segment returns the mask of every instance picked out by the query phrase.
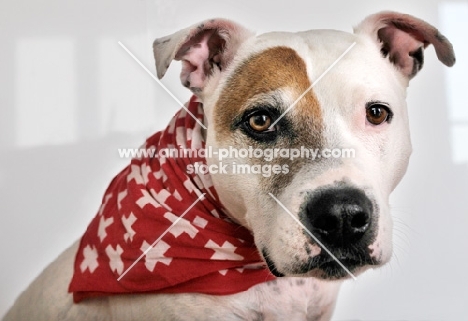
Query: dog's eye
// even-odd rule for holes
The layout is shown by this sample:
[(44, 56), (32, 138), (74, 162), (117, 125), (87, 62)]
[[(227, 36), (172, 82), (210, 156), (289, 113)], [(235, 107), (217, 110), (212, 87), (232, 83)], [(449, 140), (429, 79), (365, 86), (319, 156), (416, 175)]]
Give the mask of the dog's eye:
[(262, 143), (272, 143), (279, 137), (280, 131), (283, 132), (285, 128), (289, 128), (289, 124), (285, 116), (278, 124), (274, 123), (281, 111), (271, 106), (258, 106), (246, 111), (236, 119), (234, 121), (232, 129), (234, 130), (239, 129), (248, 137)]
[(250, 116), (248, 120), (248, 124), (250, 128), (256, 132), (263, 132), (268, 131), (271, 124), (272, 124), (272, 120), (270, 116), (267, 114), (263, 112), (259, 112)]
[(386, 121), (390, 121), (390, 120), (393, 115), (388, 107), (382, 104), (378, 103), (373, 103), (369, 105), (368, 105), (366, 109), (366, 117), (369, 122), (374, 125), (379, 125), (385, 122)]

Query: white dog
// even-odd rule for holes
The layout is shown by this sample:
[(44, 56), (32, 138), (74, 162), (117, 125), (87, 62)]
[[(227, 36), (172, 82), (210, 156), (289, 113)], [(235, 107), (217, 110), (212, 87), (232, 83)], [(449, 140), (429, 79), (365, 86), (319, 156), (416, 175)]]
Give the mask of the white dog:
[[(173, 59), (182, 60), (181, 82), (195, 94), (188, 106), (189, 113), (183, 110), (173, 119), (167, 129), (150, 138), (145, 145), (146, 149), (169, 147), (211, 148), (213, 152), (205, 158), (137, 158), (111, 183), (98, 214), (81, 241), (68, 249), (40, 275), (18, 299), (3, 320), (317, 320), (330, 320), (340, 285), (347, 277), (386, 263), (392, 254), (392, 224), (388, 200), (391, 193), (405, 173), (411, 151), (405, 96), (409, 81), (423, 67), (423, 50), (432, 43), (440, 61), (450, 67), (455, 61), (452, 45), (434, 27), (412, 16), (391, 12), (383, 12), (368, 17), (350, 33), (331, 30), (314, 30), (295, 33), (278, 32), (256, 35), (233, 22), (221, 19), (211, 19), (154, 42), (154, 50), (158, 77), (162, 78)], [(343, 150), (352, 151), (354, 157), (344, 157)], [(151, 239), (142, 234), (155, 232)]]

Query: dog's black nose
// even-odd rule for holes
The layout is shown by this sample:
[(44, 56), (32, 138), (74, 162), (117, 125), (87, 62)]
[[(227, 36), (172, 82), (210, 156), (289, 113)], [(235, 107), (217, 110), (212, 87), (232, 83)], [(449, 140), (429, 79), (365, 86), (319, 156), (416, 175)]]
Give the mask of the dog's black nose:
[(341, 247), (348, 245), (354, 245), (358, 242), (369, 232), (372, 221), (372, 203), (362, 190), (354, 188), (330, 188), (332, 189), (321, 190), (310, 199), (306, 205), (306, 213), (308, 224), (312, 231), (311, 232), (323, 243), (330, 246)]

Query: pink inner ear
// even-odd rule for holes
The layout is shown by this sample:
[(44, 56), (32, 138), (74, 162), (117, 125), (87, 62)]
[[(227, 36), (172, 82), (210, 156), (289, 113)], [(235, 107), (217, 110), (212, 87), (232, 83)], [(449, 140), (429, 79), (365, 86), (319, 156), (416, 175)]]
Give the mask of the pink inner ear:
[(397, 65), (403, 73), (409, 76), (413, 75), (415, 66), (414, 58), (410, 55), (420, 48), (424, 47), (424, 43), (416, 39), (417, 35), (413, 35), (407, 32), (392, 26), (388, 26), (379, 30), (379, 37), (383, 42), (390, 57), (391, 61)]
[(182, 61), (182, 69), (180, 77), (182, 84), (187, 87), (196, 88), (203, 88), (205, 80), (207, 75), (206, 74), (208, 71), (206, 67), (210, 54), (208, 42), (213, 33), (206, 33), (200, 40), (190, 46), (186, 51), (180, 58)]

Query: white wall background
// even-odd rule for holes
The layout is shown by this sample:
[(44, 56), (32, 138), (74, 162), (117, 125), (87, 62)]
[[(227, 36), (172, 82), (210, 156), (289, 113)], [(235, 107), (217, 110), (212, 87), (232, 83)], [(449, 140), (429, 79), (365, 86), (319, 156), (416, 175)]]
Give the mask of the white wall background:
[[(117, 148), (139, 146), (148, 135), (162, 128), (178, 108), (172, 100), (123, 50), (116, 42), (121, 41), (154, 72), (151, 44), (154, 38), (166, 35), (206, 18), (223, 17), (233, 19), (259, 32), (278, 30), (296, 31), (317, 28), (349, 30), (367, 15), (386, 8), (412, 14), (435, 24), (454, 43), (458, 62), (450, 71), (438, 62), (432, 48), (427, 49), (425, 69), (411, 82), (408, 99), (414, 151), (408, 173), (391, 198), (395, 220), (395, 257), (388, 266), (365, 274), (356, 281), (347, 282), (340, 295), (334, 320), (464, 320), (468, 312), (468, 113), (468, 43), (466, 33), (468, 29), (468, 1), (344, 1), (236, 1), (102, 0), (98, 1), (20, 0), (1, 0), (0, 8), (0, 317), (15, 298), (49, 262), (81, 235), (98, 208), (103, 191), (112, 177), (129, 161), (118, 157)], [(178, 83), (178, 68), (175, 64), (162, 82), (183, 101), (190, 96)]]

